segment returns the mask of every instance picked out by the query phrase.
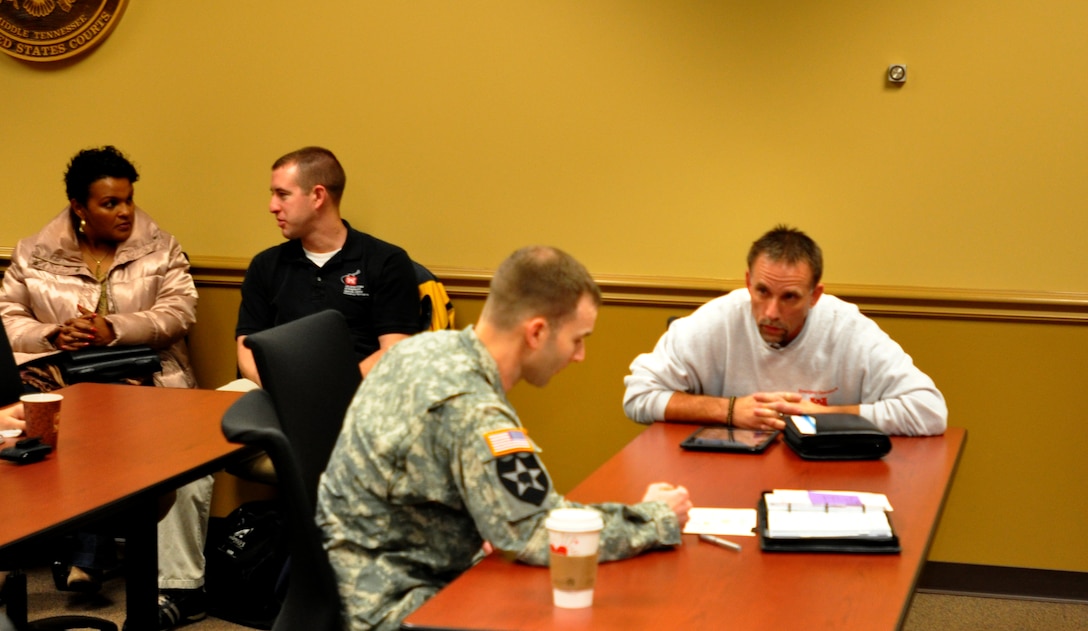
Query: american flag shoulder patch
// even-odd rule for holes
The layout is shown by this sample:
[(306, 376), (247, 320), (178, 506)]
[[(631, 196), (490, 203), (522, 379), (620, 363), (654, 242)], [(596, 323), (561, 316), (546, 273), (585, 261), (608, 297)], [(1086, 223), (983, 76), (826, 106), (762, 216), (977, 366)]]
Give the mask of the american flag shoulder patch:
[(493, 456), (500, 456), (517, 452), (530, 452), (535, 451), (532, 444), (523, 428), (505, 429), (488, 432), (483, 436)]

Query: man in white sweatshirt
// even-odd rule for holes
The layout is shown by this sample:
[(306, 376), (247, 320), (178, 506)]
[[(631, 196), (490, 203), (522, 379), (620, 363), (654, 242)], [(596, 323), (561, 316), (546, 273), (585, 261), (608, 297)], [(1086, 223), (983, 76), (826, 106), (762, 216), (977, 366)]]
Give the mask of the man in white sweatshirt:
[(932, 379), (918, 369), (903, 349), (855, 306), (823, 292), (821, 248), (800, 230), (779, 225), (754, 243), (748, 254), (745, 290), (738, 289), (705, 304), (689, 316), (673, 322), (651, 353), (639, 355), (630, 366), (631, 374), (625, 378), (624, 412), (636, 422), (681, 421), (730, 424), (737, 427), (783, 429), (781, 414), (850, 413), (864, 416), (890, 435), (941, 435), (947, 426), (947, 405)]

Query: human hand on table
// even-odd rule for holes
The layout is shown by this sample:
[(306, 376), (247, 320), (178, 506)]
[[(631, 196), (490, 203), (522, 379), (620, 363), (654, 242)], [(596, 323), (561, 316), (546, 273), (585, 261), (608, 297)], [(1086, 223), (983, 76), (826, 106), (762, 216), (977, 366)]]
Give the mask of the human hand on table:
[(782, 414), (797, 414), (814, 413), (801, 410), (818, 406), (810, 401), (804, 401), (800, 394), (792, 392), (758, 392), (746, 397), (738, 397), (734, 405), (733, 420), (735, 426), (741, 428), (780, 430), (784, 429), (785, 425)]
[(795, 393), (765, 393), (752, 396), (763, 396), (767, 398), (763, 404), (764, 408), (763, 417), (769, 419), (771, 415), (778, 415), (780, 419), (774, 429), (784, 429), (785, 417), (792, 415), (812, 415), (836, 413), (845, 414), (860, 414), (859, 405), (839, 405), (829, 406), (806, 399)]
[(642, 500), (643, 502), (656, 501), (664, 502), (676, 515), (681, 528), (686, 524), (689, 518), (689, 512), (692, 507), (688, 490), (682, 486), (674, 486), (668, 483), (659, 482), (650, 484)]
[(0, 409), (0, 429), (12, 429), (25, 430), (25, 419), (23, 406), (21, 403), (17, 403)]

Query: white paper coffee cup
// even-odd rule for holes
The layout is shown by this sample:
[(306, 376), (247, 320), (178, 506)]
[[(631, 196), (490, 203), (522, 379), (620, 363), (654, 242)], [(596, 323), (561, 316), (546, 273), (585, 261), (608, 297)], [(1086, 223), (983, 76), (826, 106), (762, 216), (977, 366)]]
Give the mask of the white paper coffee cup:
[(603, 522), (602, 514), (597, 510), (585, 508), (562, 508), (552, 510), (544, 523), (549, 535), (550, 554), (549, 558), (553, 588), (553, 599), (555, 606), (565, 608), (582, 608), (592, 606), (598, 559), (598, 550)]

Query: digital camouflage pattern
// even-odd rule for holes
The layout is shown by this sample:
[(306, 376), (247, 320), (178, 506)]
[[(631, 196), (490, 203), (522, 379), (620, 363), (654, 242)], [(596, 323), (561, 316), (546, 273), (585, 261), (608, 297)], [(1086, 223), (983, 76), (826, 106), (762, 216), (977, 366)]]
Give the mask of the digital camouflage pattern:
[[(514, 451), (497, 450), (496, 431), (522, 427), (503, 390), (498, 367), (471, 327), (463, 330), (419, 334), (394, 346), (364, 380), (345, 418), (345, 424), (320, 485), (317, 516), (338, 581), (349, 629), (397, 629), (402, 619), (480, 558), (484, 540), (528, 564), (548, 565), (548, 542), (543, 522), (549, 509), (578, 505), (557, 495), (535, 445), (511, 433), (505, 444)], [(622, 559), (649, 549), (682, 542), (675, 514), (661, 501), (629, 506), (617, 503), (595, 504), (605, 521), (600, 550), (601, 561)]]

